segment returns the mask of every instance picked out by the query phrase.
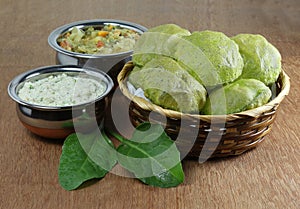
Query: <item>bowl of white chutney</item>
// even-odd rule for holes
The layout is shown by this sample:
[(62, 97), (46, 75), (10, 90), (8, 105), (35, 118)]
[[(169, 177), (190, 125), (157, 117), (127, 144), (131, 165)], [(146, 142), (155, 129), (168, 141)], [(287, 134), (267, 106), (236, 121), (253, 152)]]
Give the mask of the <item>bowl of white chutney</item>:
[(8, 85), (8, 94), (16, 103), (16, 108), (18, 117), (24, 126), (33, 133), (42, 137), (59, 139), (64, 138), (74, 132), (87, 132), (99, 126), (104, 118), (105, 111), (107, 107), (108, 100), (108, 96), (114, 85), (112, 79), (104, 72), (94, 68), (71, 65), (55, 65), (53, 66), (47, 66), (27, 71), (15, 77)]

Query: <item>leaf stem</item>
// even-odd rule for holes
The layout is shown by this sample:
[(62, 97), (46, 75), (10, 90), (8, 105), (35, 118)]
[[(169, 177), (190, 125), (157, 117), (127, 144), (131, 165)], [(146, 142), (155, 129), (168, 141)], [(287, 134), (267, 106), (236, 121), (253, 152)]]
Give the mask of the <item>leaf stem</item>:
[(127, 140), (127, 139), (116, 133), (110, 130), (107, 130), (109, 133), (110, 134), (118, 140), (123, 143)]

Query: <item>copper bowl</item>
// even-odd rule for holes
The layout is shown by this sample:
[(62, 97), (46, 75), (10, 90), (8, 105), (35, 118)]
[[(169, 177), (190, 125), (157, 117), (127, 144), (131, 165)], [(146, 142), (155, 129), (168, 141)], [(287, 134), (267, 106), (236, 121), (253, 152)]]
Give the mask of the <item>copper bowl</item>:
[[(35, 134), (47, 138), (55, 138), (57, 139), (64, 138), (75, 131), (84, 132), (92, 129), (99, 125), (103, 119), (107, 104), (107, 97), (114, 85), (112, 79), (105, 73), (97, 69), (87, 68), (83, 68), (78, 66), (64, 65), (60, 66), (57, 65), (53, 66), (48, 66), (31, 70), (23, 73), (15, 77), (8, 85), (8, 95), (17, 103), (16, 108), (19, 119), (26, 128)], [(103, 81), (106, 85), (106, 89), (104, 93), (92, 101), (88, 101), (72, 106), (64, 106), (60, 107), (54, 106), (43, 106), (35, 104), (32, 104), (22, 100), (18, 95), (19, 89), (23, 86), (25, 81), (34, 79), (35, 80), (40, 79), (52, 74), (58, 74), (61, 73), (66, 73), (75, 76), (79, 75), (88, 77), (96, 80)]]

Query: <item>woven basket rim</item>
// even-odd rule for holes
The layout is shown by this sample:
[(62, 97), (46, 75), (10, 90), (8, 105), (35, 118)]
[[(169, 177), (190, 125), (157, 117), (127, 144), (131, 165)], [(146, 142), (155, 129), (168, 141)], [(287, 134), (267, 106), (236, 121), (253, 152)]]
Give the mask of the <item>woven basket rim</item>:
[(168, 109), (164, 109), (164, 108), (154, 104), (140, 97), (134, 95), (130, 93), (127, 87), (127, 77), (129, 73), (132, 69), (134, 65), (132, 61), (130, 61), (125, 64), (123, 68), (118, 75), (117, 79), (121, 91), (127, 98), (135, 103), (143, 109), (150, 111), (154, 111), (164, 115), (170, 118), (180, 119), (185, 118), (190, 118), (204, 120), (202, 121), (221, 120), (232, 121), (244, 117), (252, 117), (256, 118), (272, 109), (276, 110), (279, 105), (288, 94), (290, 89), (290, 80), (289, 76), (285, 73), (283, 69), (281, 70), (277, 83), (281, 81), (281, 90), (278, 95), (266, 104), (262, 106), (252, 109), (236, 113), (224, 115), (205, 115), (185, 113), (180, 112)]

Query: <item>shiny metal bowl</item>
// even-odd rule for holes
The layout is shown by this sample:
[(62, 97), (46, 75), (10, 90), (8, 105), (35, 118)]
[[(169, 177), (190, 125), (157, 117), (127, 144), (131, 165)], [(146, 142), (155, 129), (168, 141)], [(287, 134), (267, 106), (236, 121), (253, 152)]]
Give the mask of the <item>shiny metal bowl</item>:
[[(64, 138), (74, 132), (86, 132), (96, 127), (102, 122), (106, 109), (108, 101), (108, 96), (114, 85), (112, 79), (105, 73), (97, 69), (68, 65), (57, 65), (53, 66), (48, 66), (28, 71), (17, 76), (8, 84), (8, 94), (17, 104), (17, 114), (23, 125), (33, 133), (46, 138)], [(52, 106), (43, 106), (29, 103), (21, 99), (18, 95), (18, 91), (23, 86), (25, 81), (32, 80), (37, 80), (53, 74), (58, 74), (60, 73), (64, 73), (75, 76), (83, 76), (94, 79), (98, 81), (102, 81), (106, 84), (106, 88), (105, 92), (94, 100), (85, 102), (72, 106), (64, 106), (60, 107)]]
[(133, 52), (132, 50), (130, 51), (112, 54), (86, 54), (78, 53), (66, 50), (59, 46), (57, 39), (63, 34), (67, 32), (72, 30), (74, 27), (83, 28), (90, 26), (97, 27), (95, 28), (100, 28), (108, 24), (117, 25), (124, 28), (128, 28), (138, 32), (140, 34), (148, 30), (143, 26), (139, 25), (135, 23), (119, 20), (107, 19), (97, 19), (95, 20), (87, 20), (75, 22), (68, 24), (62, 26), (52, 31), (48, 38), (48, 42), (51, 47), (56, 51), (56, 63), (63, 65), (75, 65), (93, 67), (101, 70), (104, 72), (108, 72), (113, 66), (119, 62), (132, 54)]

